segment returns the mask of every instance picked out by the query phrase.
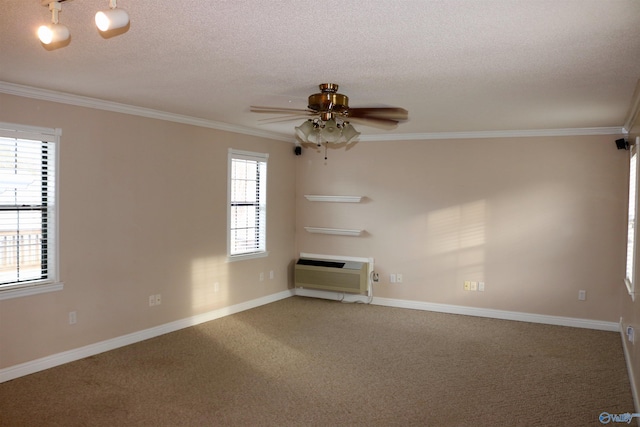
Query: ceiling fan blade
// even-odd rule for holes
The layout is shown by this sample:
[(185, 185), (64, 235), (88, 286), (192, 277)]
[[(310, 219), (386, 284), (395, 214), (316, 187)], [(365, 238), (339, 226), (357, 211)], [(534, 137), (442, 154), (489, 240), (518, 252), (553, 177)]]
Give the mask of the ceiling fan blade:
[(377, 128), (385, 130), (391, 130), (396, 128), (398, 124), (398, 121), (390, 119), (379, 118), (367, 117), (345, 117), (346, 121), (354, 123)]
[[(292, 115), (283, 117), (274, 118), (260, 119), (258, 120), (259, 124), (268, 124), (284, 122), (296, 120), (300, 120), (304, 115), (305, 114), (294, 114), (296, 115)], [(307, 115), (309, 116), (313, 116), (316, 114), (312, 113), (308, 113)]]
[(367, 118), (379, 118), (390, 119), (400, 121), (408, 120), (408, 111), (402, 108), (388, 107), (368, 107), (363, 108), (349, 108), (347, 115), (348, 117)]
[(302, 114), (315, 113), (313, 110), (307, 109), (284, 108), (276, 107), (252, 106), (250, 108), (251, 112), (263, 113), (278, 114), (293, 114), (298, 113)]

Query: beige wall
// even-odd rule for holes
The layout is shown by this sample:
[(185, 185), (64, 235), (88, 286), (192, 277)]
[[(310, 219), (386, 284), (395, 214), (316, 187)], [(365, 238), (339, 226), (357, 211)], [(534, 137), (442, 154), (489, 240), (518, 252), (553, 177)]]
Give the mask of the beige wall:
[[(163, 121), (0, 94), (0, 121), (25, 125), (61, 128), (60, 161), (60, 268), (64, 291), (0, 301), (0, 369), (10, 366), (286, 290), (288, 286), (288, 268), (294, 256), (295, 208), (295, 158), (289, 143)], [(231, 148), (269, 153), (268, 200), (268, 258), (226, 263), (226, 216), (227, 151)], [(149, 308), (148, 297), (153, 294), (162, 294), (162, 305)], [(77, 325), (68, 325), (68, 311), (77, 310)], [(259, 272), (266, 272), (266, 280), (259, 282)], [(213, 292), (214, 282), (219, 282), (219, 292)], [(274, 270), (275, 278), (271, 281), (267, 273)]]
[[(19, 124), (62, 128), (60, 167), (60, 244), (63, 291), (0, 301), (0, 369), (288, 289), (290, 267), (298, 252), (373, 257), (382, 281), (375, 286), (375, 295), (381, 297), (617, 322), (624, 297), (623, 277), (626, 224), (627, 153), (616, 150), (612, 136), (361, 142), (347, 150), (329, 150), (329, 159), (309, 148), (295, 158), (289, 143), (133, 116), (0, 94), (0, 120)], [(269, 153), (268, 258), (226, 264), (226, 156), (228, 147)], [(308, 202), (303, 194), (364, 195), (360, 204)], [(363, 237), (312, 235), (303, 226), (365, 229)], [(486, 292), (464, 292), (463, 280), (485, 281)], [(148, 307), (148, 295), (162, 293), (162, 306)], [(389, 284), (389, 273), (403, 273), (403, 284)], [(259, 282), (259, 273), (274, 270), (276, 279)], [(68, 325), (68, 311), (77, 310), (78, 324)], [(587, 301), (577, 301), (579, 289), (587, 290)], [(217, 281), (221, 289), (216, 294), (211, 287)]]
[[(615, 135), (568, 137), (362, 142), (348, 150), (329, 150), (327, 162), (323, 153), (307, 149), (297, 161), (297, 250), (301, 252), (374, 258), (381, 280), (374, 288), (374, 296), (390, 298), (614, 322), (619, 322), (619, 298), (623, 291), (626, 204), (627, 154), (615, 148)], [(310, 202), (304, 198), (305, 194), (365, 196), (360, 204)], [(367, 230), (363, 237), (332, 236), (307, 233), (304, 226)], [(464, 280), (485, 282), (485, 292), (463, 291)], [(389, 273), (402, 273), (403, 283), (390, 284)], [(587, 301), (578, 301), (578, 290), (587, 290)]]

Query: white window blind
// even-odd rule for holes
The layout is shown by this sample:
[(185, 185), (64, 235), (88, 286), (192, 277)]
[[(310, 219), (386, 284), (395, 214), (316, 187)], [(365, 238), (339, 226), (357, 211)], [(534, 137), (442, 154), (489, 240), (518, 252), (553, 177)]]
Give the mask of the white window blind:
[(636, 144), (631, 149), (631, 155), (629, 171), (629, 194), (628, 217), (627, 247), (626, 260), (626, 274), (625, 280), (629, 293), (633, 295), (635, 282), (634, 278), (636, 245), (635, 242), (637, 219), (637, 200), (638, 196), (637, 189), (638, 154)]
[(0, 127), (0, 291), (10, 290), (27, 286), (50, 283), (56, 280), (56, 169), (56, 147), (57, 135), (53, 132), (40, 133), (32, 129), (25, 131)]
[(228, 256), (233, 257), (262, 254), (266, 252), (266, 186), (268, 154), (246, 152), (235, 150), (230, 150), (229, 155), (229, 229)]

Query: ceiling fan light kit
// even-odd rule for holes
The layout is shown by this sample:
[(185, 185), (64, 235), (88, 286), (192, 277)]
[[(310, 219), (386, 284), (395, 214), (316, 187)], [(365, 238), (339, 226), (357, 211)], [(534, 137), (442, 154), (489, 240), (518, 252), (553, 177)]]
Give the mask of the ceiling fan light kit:
[(350, 122), (389, 130), (397, 127), (398, 123), (408, 119), (408, 113), (405, 109), (392, 107), (349, 108), (349, 98), (345, 95), (338, 93), (338, 85), (333, 83), (324, 83), (319, 85), (320, 92), (309, 96), (307, 109), (276, 108), (252, 106), (251, 111), (260, 113), (281, 114), (304, 116), (314, 116), (295, 128), (296, 135), (301, 141), (313, 143), (318, 145), (346, 143), (347, 145), (355, 141), (360, 134)]
[[(52, 24), (40, 26), (37, 32), (38, 37), (43, 44), (48, 45), (63, 42), (69, 39), (70, 35), (69, 29), (65, 26), (59, 23), (59, 14), (62, 9), (61, 5), (65, 0), (49, 1), (51, 0), (41, 0), (41, 4), (48, 7), (52, 14)], [(129, 18), (128, 14), (125, 10), (117, 8), (117, 0), (109, 0), (109, 10), (101, 11), (97, 12), (95, 16), (95, 24), (101, 32), (105, 32), (126, 27), (129, 23)]]
[(319, 119), (308, 119), (299, 126), (295, 128), (296, 134), (301, 141), (306, 142), (314, 143), (320, 146), (324, 143), (335, 143), (333, 144), (345, 143), (349, 144), (354, 141), (360, 135), (351, 124), (339, 118), (337, 119), (332, 118), (326, 121)]

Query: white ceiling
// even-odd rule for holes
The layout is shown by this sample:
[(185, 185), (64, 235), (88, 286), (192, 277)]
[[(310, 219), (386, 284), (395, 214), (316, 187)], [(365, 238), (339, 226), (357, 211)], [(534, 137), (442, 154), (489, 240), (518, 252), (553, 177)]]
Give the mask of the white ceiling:
[[(36, 0), (2, 0), (0, 11), (0, 81), (100, 99), (244, 127), (293, 136), (293, 127), (303, 120), (265, 125), (258, 121), (271, 116), (249, 112), (249, 105), (305, 108), (307, 96), (318, 91), (318, 83), (339, 83), (341, 93), (349, 96), (351, 106), (396, 106), (408, 109), (410, 120), (389, 133), (396, 134), (623, 127), (640, 74), (640, 0), (477, 0), (374, 0), (313, 2), (306, 0), (182, 0), (178, 1), (118, 0), (118, 6), (128, 11), (131, 21), (128, 31), (114, 37), (102, 38), (92, 21), (96, 10), (108, 8), (108, 0), (71, 0), (63, 3), (59, 21), (71, 30), (70, 44), (54, 50), (44, 48), (35, 35), (38, 26), (50, 20), (50, 12)], [(364, 136), (386, 132), (357, 125)]]

